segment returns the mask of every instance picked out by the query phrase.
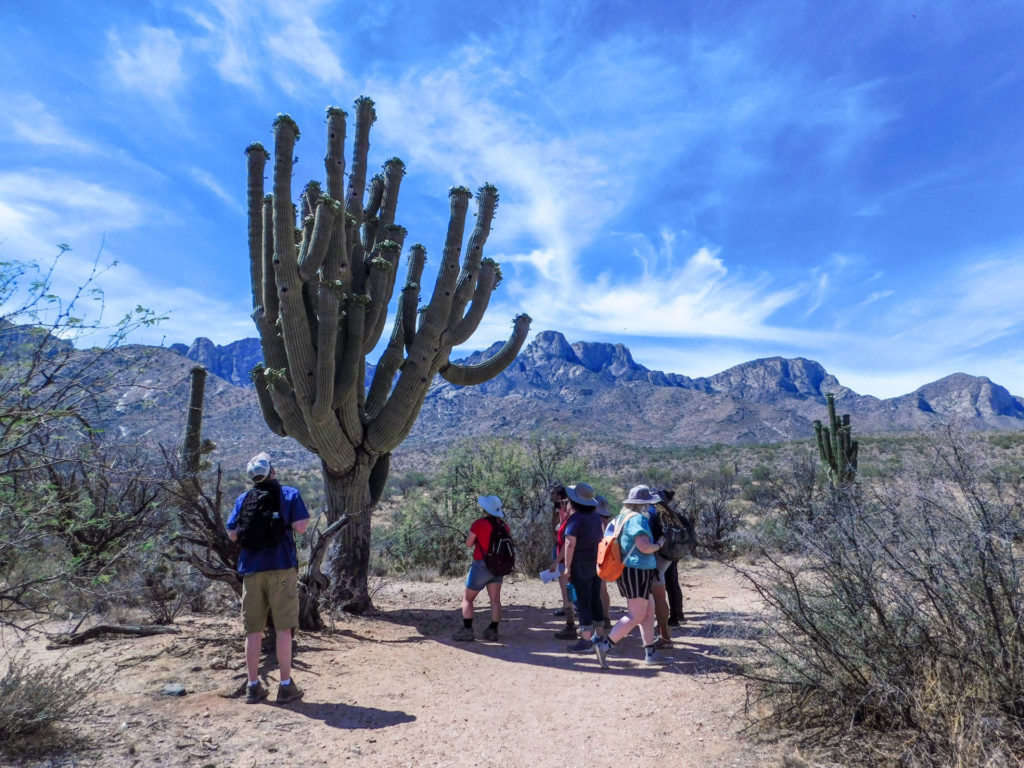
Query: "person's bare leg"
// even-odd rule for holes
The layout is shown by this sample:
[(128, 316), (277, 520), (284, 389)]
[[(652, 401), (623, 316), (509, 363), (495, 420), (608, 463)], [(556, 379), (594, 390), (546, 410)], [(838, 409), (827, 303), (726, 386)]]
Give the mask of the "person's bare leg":
[(652, 596), (654, 603), (655, 616), (660, 637), (667, 641), (671, 641), (671, 633), (668, 624), (668, 620), (670, 612), (666, 587), (661, 584), (654, 584), (652, 591)]
[(276, 652), (279, 666), (280, 678), (281, 681), (290, 679), (291, 675), (292, 633), (292, 629), (278, 629), (276, 632)]
[[(491, 614), (491, 621), (494, 623), (500, 623), (502, 612), (502, 608), (500, 594), (502, 584), (499, 582), (491, 582), (486, 585), (486, 588), (490, 602)], [(465, 609), (463, 613), (465, 618), (472, 618), (472, 612), (469, 617), (465, 617)]]
[(461, 606), (462, 612), (462, 617), (465, 619), (473, 619), (474, 615), (474, 608), (473, 604), (479, 592), (467, 588), (465, 591)]
[(655, 634), (654, 629), (656, 617), (653, 596), (642, 602), (645, 607), (639, 609), (639, 614), (641, 618), (639, 623), (642, 642), (644, 646), (654, 645), (655, 639)]
[(259, 660), (260, 656), (262, 636), (262, 632), (248, 633), (245, 639), (245, 648), (246, 666), (249, 682), (256, 681), (258, 677)]

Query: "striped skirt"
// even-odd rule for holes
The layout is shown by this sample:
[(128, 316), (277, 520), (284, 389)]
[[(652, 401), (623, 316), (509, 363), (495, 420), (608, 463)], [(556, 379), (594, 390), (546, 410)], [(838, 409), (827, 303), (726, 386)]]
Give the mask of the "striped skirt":
[(651, 596), (653, 582), (657, 573), (656, 569), (640, 569), (626, 566), (617, 582), (619, 592), (625, 599), (646, 599)]

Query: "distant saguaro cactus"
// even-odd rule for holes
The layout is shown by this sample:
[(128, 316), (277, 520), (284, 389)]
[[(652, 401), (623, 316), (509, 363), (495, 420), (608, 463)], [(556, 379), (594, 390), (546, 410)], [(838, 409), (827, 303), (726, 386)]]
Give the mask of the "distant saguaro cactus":
[(853, 482), (856, 476), (858, 448), (858, 441), (853, 441), (849, 414), (844, 414), (841, 419), (836, 416), (834, 395), (830, 392), (826, 395), (829, 423), (826, 428), (819, 419), (814, 421), (815, 434), (821, 462), (826, 466), (831, 486), (836, 490)]
[(183, 465), (189, 473), (198, 473), (202, 467), (202, 454), (210, 452), (213, 448), (213, 444), (208, 441), (203, 442), (202, 435), (203, 406), (207, 371), (201, 366), (194, 366), (190, 371), (190, 397), (181, 452)]
[(477, 365), (463, 366), (449, 362), (451, 348), (466, 342), (479, 325), (500, 277), (499, 265), (482, 255), (498, 200), (497, 188), (487, 183), (478, 191), (476, 221), (464, 258), (460, 257), (471, 190), (461, 186), (450, 189), (450, 221), (430, 304), (419, 311), (420, 283), (427, 251), (419, 243), (410, 247), (407, 274), (395, 312), (392, 332), (367, 392), (364, 384), (365, 356), (376, 347), (385, 325), (406, 230), (394, 223), (398, 194), (405, 169), (401, 159), (390, 158), (370, 181), (365, 202), (370, 127), (376, 118), (373, 102), (363, 96), (355, 102), (355, 136), (346, 192), (344, 150), (347, 113), (335, 107), (327, 109), (326, 192), (316, 181), (307, 184), (301, 196), (299, 229), (292, 200), (293, 149), (300, 133), (292, 118), (281, 114), (274, 123), (273, 195), (264, 198), (264, 172), (269, 153), (258, 143), (248, 146), (248, 232), (254, 320), (260, 334), (264, 360), (252, 373), (264, 419), (276, 434), (293, 437), (321, 460), (330, 523), (348, 513), (351, 523), (334, 540), (328, 562), (333, 594), (349, 610), (362, 611), (371, 605), (367, 589), (370, 546), (370, 518), (388, 476), (390, 454), (411, 431), (435, 373), (458, 385), (476, 385), (494, 377), (512, 362), (528, 335), (530, 317), (516, 316), (511, 337), (491, 359)]

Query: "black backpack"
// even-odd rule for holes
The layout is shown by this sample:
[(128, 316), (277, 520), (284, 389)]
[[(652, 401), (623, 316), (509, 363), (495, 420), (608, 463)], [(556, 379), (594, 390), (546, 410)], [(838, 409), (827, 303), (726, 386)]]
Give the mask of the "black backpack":
[(280, 486), (257, 487), (248, 492), (242, 502), (237, 521), (238, 542), (246, 549), (263, 549), (275, 546), (280, 542), (285, 530), (285, 525), (280, 515)]
[(657, 516), (661, 525), (664, 542), (657, 553), (669, 560), (678, 560), (692, 553), (696, 546), (696, 537), (693, 527), (687, 518), (680, 514), (666, 503), (662, 502), (656, 505)]
[(494, 517), (489, 517), (492, 528), (488, 550), (484, 553), (484, 561), (488, 570), (495, 576), (503, 576), (512, 573), (515, 567), (515, 549), (514, 542), (509, 529), (502, 521)]

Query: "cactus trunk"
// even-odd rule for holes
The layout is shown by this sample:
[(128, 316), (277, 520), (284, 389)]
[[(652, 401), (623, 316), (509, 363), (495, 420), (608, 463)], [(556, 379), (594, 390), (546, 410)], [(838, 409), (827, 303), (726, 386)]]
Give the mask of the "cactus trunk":
[(207, 371), (202, 366), (194, 366), (190, 372), (190, 396), (184, 437), (182, 449), (182, 460), (187, 472), (196, 473), (200, 470), (202, 450), (202, 429), (203, 407)]

